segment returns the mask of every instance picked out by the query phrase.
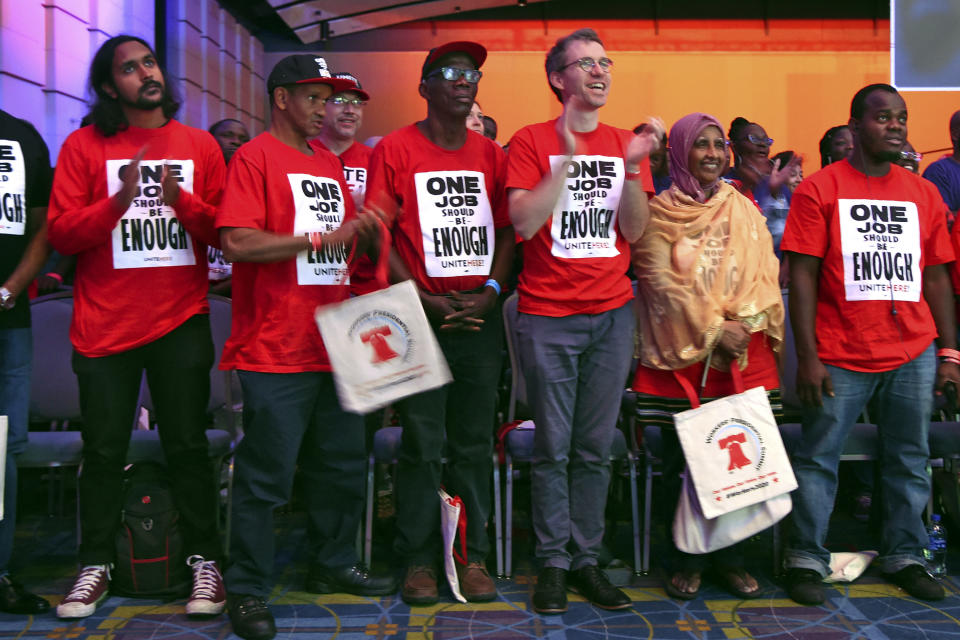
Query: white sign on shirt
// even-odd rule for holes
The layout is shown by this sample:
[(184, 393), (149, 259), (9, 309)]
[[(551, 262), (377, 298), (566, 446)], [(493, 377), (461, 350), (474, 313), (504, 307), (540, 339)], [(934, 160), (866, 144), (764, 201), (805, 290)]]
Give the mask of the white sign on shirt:
[(426, 270), (428, 277), (486, 276), (490, 274), (494, 249), (494, 223), (483, 172), (462, 170), (458, 171), (439, 171), (418, 173), (414, 175)]
[[(616, 247), (618, 211), (624, 183), (624, 168), (623, 159), (619, 157), (574, 155), (566, 171), (567, 176), (563, 190), (553, 211), (551, 229), (552, 243), (551, 254), (558, 257), (578, 259), (583, 258), (614, 257), (620, 254)], [(551, 170), (556, 173), (567, 157), (550, 155)]]
[(363, 204), (365, 193), (367, 174), (367, 169), (364, 167), (353, 167), (343, 166), (344, 177), (356, 204), (358, 208)]
[[(288, 174), (295, 209), (294, 234), (305, 236), (312, 232), (330, 233), (340, 227), (346, 213), (344, 196), (339, 182), (331, 178), (314, 176), (307, 174)], [(311, 249), (300, 252), (296, 255), (297, 281), (299, 285), (330, 285), (349, 284), (347, 257), (348, 247), (330, 245), (321, 247), (320, 252)]]
[[(162, 202), (162, 173), (165, 165), (178, 181), (181, 188), (193, 193), (194, 160), (141, 160), (139, 167), (139, 179), (137, 193), (129, 207), (112, 231), (113, 264), (115, 269), (165, 267), (197, 264), (191, 238), (171, 207)], [(122, 188), (121, 171), (131, 163), (131, 159), (106, 160), (107, 191), (112, 196)]]
[(904, 201), (857, 199), (838, 199), (838, 211), (840, 227), (846, 301), (871, 300), (897, 300), (918, 302), (922, 293), (920, 227), (917, 207), (914, 202)]
[(25, 199), (26, 175), (24, 157), (19, 141), (0, 139), (0, 234), (21, 236), (25, 234), (26, 204)]

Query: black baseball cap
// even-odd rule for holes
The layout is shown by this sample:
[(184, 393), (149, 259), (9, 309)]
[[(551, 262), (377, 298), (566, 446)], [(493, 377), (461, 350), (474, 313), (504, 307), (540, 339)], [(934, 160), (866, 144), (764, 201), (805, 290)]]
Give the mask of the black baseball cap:
[(285, 57), (276, 64), (268, 77), (267, 84), (268, 93), (272, 93), (275, 87), (294, 84), (309, 84), (313, 83), (326, 84), (332, 87), (334, 94), (352, 87), (353, 83), (349, 80), (333, 77), (328, 69), (324, 58), (313, 54), (297, 54)]
[(370, 97), (368, 93), (364, 90), (363, 90), (359, 80), (352, 74), (348, 72), (339, 72), (332, 75), (334, 79), (348, 80), (353, 86), (346, 89), (342, 89), (335, 92), (346, 91), (357, 93), (362, 100), (369, 101)]
[(463, 53), (470, 57), (474, 62), (477, 69), (481, 67), (487, 56), (487, 51), (483, 46), (477, 43), (468, 41), (456, 41), (444, 44), (430, 50), (425, 60), (422, 68), (421, 79), (427, 76), (430, 71), (432, 71), (438, 61), (445, 56), (452, 53)]

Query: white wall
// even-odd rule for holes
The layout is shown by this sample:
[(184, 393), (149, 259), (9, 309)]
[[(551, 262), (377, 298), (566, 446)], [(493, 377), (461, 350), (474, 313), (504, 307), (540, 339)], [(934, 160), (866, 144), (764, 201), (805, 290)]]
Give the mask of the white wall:
[(254, 136), (264, 130), (267, 98), (265, 82), (262, 44), (220, 7), (216, 0), (167, 0), (168, 75), (176, 82), (183, 101), (179, 119), (188, 125), (204, 128), (223, 118), (232, 118), (242, 121)]
[[(136, 35), (155, 45), (155, 0), (0, 0), (0, 108), (33, 124), (48, 143), (54, 164), (64, 138), (77, 127), (87, 111), (87, 79), (90, 61), (98, 47), (108, 38), (122, 33)], [(189, 125), (205, 128), (220, 118), (231, 117), (243, 121), (254, 135), (264, 129), (266, 101), (262, 45), (213, 0), (158, 0), (167, 2), (167, 74), (178, 87), (183, 103), (177, 119)]]

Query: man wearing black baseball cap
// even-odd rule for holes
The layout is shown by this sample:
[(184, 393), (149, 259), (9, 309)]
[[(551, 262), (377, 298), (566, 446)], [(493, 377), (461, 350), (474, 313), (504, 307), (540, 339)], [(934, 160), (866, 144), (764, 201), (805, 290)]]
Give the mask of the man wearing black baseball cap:
[(310, 547), (314, 552), (307, 588), (317, 592), (346, 592), (365, 596), (390, 594), (397, 588), (394, 578), (372, 575), (358, 560), (354, 545), (362, 509), (365, 445), (362, 417), (342, 411), (335, 391), (329, 360), (312, 315), (316, 306), (345, 300), (348, 288), (341, 286), (347, 269), (347, 249), (357, 238), (360, 252), (374, 237), (379, 220), (372, 213), (357, 213), (338, 158), (324, 149), (314, 149), (307, 141), (318, 134), (324, 117), (324, 101), (335, 93), (354, 86), (350, 80), (332, 77), (322, 57), (303, 54), (283, 58), (270, 73), (271, 127), (238, 150), (231, 161), (224, 196), (216, 221), (225, 257), (234, 262), (232, 331), (220, 363), (223, 369), (236, 369), (243, 389), (245, 437), (237, 447), (232, 516), (231, 565), (225, 575), (228, 607), (235, 634), (250, 640), (269, 639), (276, 634), (275, 622), (264, 600), (273, 589), (274, 509), (289, 502), (298, 458), (308, 462), (299, 467), (305, 481)]
[[(404, 424), (399, 463), (396, 551), (408, 566), (401, 593), (407, 604), (424, 605), (438, 601), (437, 569), (441, 548), (440, 518), (437, 489), (443, 484), (449, 494), (461, 497), (467, 516), (467, 564), (458, 568), (461, 591), (469, 602), (495, 599), (497, 590), (484, 565), (489, 546), (486, 527), (490, 514), (490, 480), (492, 468), (492, 434), (503, 339), (499, 311), (500, 283), (506, 280), (513, 257), (514, 235), (508, 219), (504, 194), (505, 156), (499, 145), (466, 128), (466, 118), (475, 99), (486, 51), (480, 44), (455, 41), (429, 51), (423, 66), (419, 92), (427, 102), (427, 118), (387, 135), (372, 152), (366, 201), (383, 210), (397, 209), (393, 225), (394, 246), (390, 264), (392, 281), (413, 280), (453, 375), (452, 384), (407, 398), (397, 404)], [(446, 433), (446, 465), (440, 465)]]

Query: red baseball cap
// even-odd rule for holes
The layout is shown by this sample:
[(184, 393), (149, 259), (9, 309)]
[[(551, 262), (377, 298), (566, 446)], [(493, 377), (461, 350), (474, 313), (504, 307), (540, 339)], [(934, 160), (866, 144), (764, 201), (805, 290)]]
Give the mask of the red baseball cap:
[(334, 79), (348, 80), (354, 86), (334, 92), (337, 93), (347, 91), (355, 93), (364, 101), (369, 101), (371, 96), (363, 89), (357, 77), (348, 72), (339, 72), (332, 75)]
[(474, 62), (477, 69), (481, 67), (487, 56), (487, 50), (481, 45), (477, 43), (468, 41), (457, 41), (444, 44), (430, 50), (424, 62), (422, 69), (421, 78), (426, 77), (440, 59), (451, 53), (463, 53), (470, 57)]

